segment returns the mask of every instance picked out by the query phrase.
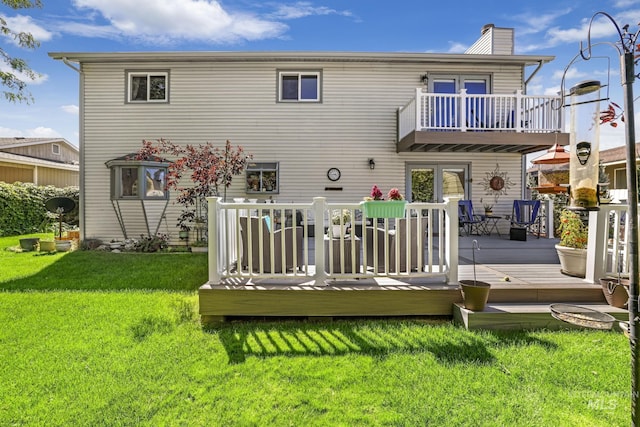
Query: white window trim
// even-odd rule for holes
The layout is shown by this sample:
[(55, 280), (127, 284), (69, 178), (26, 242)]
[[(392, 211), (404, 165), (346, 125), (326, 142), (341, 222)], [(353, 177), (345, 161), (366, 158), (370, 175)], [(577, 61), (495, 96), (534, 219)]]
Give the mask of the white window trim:
[[(278, 72), (277, 96), (278, 102), (287, 103), (320, 103), (322, 98), (321, 91), (322, 86), (321, 81), (322, 76), (320, 71), (287, 70)], [(298, 99), (282, 99), (282, 79), (286, 76), (294, 76), (298, 77)], [(310, 76), (312, 75), (317, 77), (317, 86), (316, 88), (317, 98), (313, 99), (300, 99), (302, 79), (301, 76)]]
[[(144, 104), (151, 103), (169, 103), (169, 71), (158, 71), (136, 70), (128, 70), (126, 73), (126, 97), (127, 103), (140, 103)], [(132, 81), (132, 77), (140, 77), (145, 75), (147, 79), (147, 100), (135, 100), (131, 99)], [(151, 86), (149, 80), (151, 76), (165, 76), (165, 99), (150, 99), (149, 94)]]
[(61, 155), (61, 148), (59, 144), (52, 144), (52, 154), (55, 155)]

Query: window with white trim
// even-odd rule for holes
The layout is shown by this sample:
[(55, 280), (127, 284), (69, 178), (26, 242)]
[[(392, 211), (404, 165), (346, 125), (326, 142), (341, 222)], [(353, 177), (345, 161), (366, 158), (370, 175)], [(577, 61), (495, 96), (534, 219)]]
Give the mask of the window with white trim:
[(168, 72), (154, 72), (132, 71), (127, 73), (127, 102), (134, 103), (159, 103), (168, 102)]
[(56, 155), (60, 155), (60, 145), (58, 144), (52, 144), (52, 154)]
[(278, 78), (279, 90), (279, 102), (320, 102), (321, 98), (320, 93), (320, 72), (308, 72), (286, 71), (281, 71)]
[(279, 193), (279, 188), (278, 182), (279, 180), (279, 166), (278, 162), (263, 162), (259, 163), (249, 163), (246, 168), (246, 193)]

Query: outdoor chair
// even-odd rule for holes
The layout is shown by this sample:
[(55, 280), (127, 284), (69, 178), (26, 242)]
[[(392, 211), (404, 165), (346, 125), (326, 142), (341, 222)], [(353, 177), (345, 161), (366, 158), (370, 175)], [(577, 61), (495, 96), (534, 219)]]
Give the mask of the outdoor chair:
[[(303, 227), (286, 227), (270, 232), (270, 222), (266, 217), (259, 218), (255, 217), (250, 217), (250, 230), (247, 217), (240, 217), (242, 254), (241, 261), (241, 267), (243, 271), (250, 270), (254, 272), (260, 272), (260, 257), (262, 253), (262, 271), (266, 273), (282, 273), (283, 262), (282, 255), (284, 246), (286, 272), (303, 267)], [(273, 233), (273, 272), (271, 264), (271, 237)], [(294, 229), (295, 231), (296, 255), (296, 263), (294, 267)], [(249, 259), (249, 239), (251, 243), (251, 259)]]
[[(367, 267), (374, 267), (374, 264), (377, 260), (378, 272), (385, 272), (385, 244), (387, 245), (388, 267), (388, 271), (394, 273), (407, 272), (407, 220), (403, 218), (396, 220), (396, 226), (385, 233), (385, 228), (366, 226), (366, 249)], [(417, 218), (411, 218), (409, 223), (410, 263), (410, 267), (411, 271), (417, 271), (418, 267), (418, 254), (420, 250), (417, 243), (417, 238), (419, 231)], [(396, 244), (399, 245), (399, 252), (398, 263), (396, 266)], [(374, 233), (377, 234), (377, 242), (374, 241)]]
[(485, 233), (485, 215), (475, 215), (473, 208), (472, 200), (460, 200), (458, 205), (459, 225), (460, 230), (465, 230), (467, 235), (475, 234), (479, 235)]
[(514, 200), (511, 219), (511, 228), (524, 228), (530, 233), (536, 233), (538, 238), (540, 239), (541, 229), (540, 200)]

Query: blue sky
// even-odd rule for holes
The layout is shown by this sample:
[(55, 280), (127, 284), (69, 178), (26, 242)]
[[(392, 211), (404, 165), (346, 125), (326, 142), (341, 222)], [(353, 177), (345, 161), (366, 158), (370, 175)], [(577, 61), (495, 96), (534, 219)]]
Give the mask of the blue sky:
[[(48, 57), (47, 52), (78, 52), (209, 50), (245, 51), (282, 50), (461, 53), (479, 37), (482, 26), (489, 23), (515, 29), (515, 48), (517, 54), (555, 55), (557, 59), (538, 72), (527, 89), (529, 94), (554, 94), (558, 92), (564, 69), (578, 52), (580, 41), (586, 41), (588, 23), (595, 12), (604, 11), (613, 16), (620, 26), (628, 23), (634, 33), (640, 20), (640, 0), (585, 1), (565, 0), (541, 0), (526, 2), (502, 1), (481, 2), (462, 0), (438, 3), (422, 0), (402, 0), (390, 3), (369, 0), (343, 1), (333, 0), (283, 1), (145, 0), (44, 0), (42, 9), (13, 10), (0, 5), (0, 14), (13, 28), (32, 32), (42, 45), (35, 51), (20, 50), (5, 36), (1, 46), (10, 54), (24, 58), (42, 77), (28, 85), (35, 100), (30, 104), (13, 104), (0, 99), (0, 136), (62, 137), (78, 145), (78, 75), (72, 69)], [(575, 63), (567, 73), (568, 85), (589, 78), (596, 78), (610, 83), (609, 95), (614, 102), (623, 105), (620, 84), (618, 54), (614, 48), (602, 45), (594, 53), (609, 58)], [(614, 128), (607, 126), (602, 130), (601, 149), (624, 145), (624, 125)], [(607, 21), (596, 21), (592, 27), (592, 41), (618, 41), (614, 26)], [(640, 96), (639, 84), (634, 88)]]

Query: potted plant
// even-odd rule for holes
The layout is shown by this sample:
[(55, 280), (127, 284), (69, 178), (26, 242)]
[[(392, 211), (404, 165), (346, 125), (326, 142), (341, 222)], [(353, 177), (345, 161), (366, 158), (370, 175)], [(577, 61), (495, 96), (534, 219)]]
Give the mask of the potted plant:
[(476, 280), (475, 255), (475, 250), (480, 250), (477, 239), (472, 241), (472, 255), (474, 280), (460, 280), (460, 288), (462, 296), (464, 308), (473, 311), (483, 311), (487, 303), (490, 291), (490, 283)]
[(384, 200), (382, 192), (377, 185), (373, 185), (371, 192), (369, 197), (365, 197), (365, 201), (363, 206), (363, 210), (366, 216), (370, 218), (401, 218), (405, 216), (406, 201), (397, 188), (390, 189), (387, 195), (387, 201)]
[(334, 238), (346, 235), (347, 227), (351, 220), (351, 211), (348, 209), (343, 209), (341, 210), (334, 210), (332, 213), (332, 234), (331, 234)]
[(480, 201), (483, 205), (485, 214), (486, 216), (490, 216), (493, 214), (492, 210), (494, 205), (489, 203), (484, 203), (482, 198), (481, 197)]
[(587, 252), (586, 248), (588, 239), (588, 227), (584, 223), (578, 213), (572, 210), (564, 209), (561, 213), (559, 226), (557, 230), (560, 241), (555, 246), (560, 261), (562, 273), (573, 276), (585, 278), (586, 274), (586, 262)]

